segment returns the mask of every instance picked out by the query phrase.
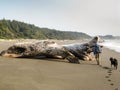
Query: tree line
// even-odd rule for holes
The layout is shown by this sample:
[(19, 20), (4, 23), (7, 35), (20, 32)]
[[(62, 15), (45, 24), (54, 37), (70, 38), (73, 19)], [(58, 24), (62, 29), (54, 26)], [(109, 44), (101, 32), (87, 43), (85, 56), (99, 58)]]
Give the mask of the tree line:
[(21, 22), (14, 20), (7, 20), (3, 19), (1, 20), (0, 21), (0, 39), (59, 39), (57, 40), (63, 39), (61, 40), (66, 39), (73, 40), (77, 39), (90, 38), (90, 36), (84, 33), (78, 32), (65, 31), (61, 31), (53, 29), (45, 28), (41, 28), (31, 24), (26, 24), (28, 23)]

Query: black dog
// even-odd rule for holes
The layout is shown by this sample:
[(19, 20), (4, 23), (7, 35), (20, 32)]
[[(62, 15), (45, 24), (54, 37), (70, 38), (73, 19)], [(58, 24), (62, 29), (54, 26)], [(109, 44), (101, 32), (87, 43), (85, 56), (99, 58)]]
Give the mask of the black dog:
[(112, 64), (116, 70), (118, 66), (118, 60), (116, 58), (110, 57), (111, 66), (112, 68)]

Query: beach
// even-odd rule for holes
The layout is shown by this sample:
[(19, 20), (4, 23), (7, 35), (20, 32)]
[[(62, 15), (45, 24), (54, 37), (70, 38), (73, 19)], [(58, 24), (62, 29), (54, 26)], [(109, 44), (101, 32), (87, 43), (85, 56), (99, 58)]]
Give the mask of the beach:
[[(69, 62), (64, 60), (58, 59), (40, 59), (20, 58), (14, 58), (0, 57), (0, 90), (119, 90), (120, 88), (120, 69), (119, 65), (117, 70), (111, 69), (109, 58), (112, 56), (118, 59), (118, 63), (120, 59), (120, 53), (116, 52), (105, 47), (103, 47), (103, 50), (100, 56), (100, 60), (101, 66), (97, 65), (95, 60), (93, 61), (80, 61), (80, 64), (76, 64), (68, 63)], [(6, 49), (10, 46), (19, 41), (8, 41), (4, 40), (6, 41), (0, 41), (0, 52), (5, 49)], [(66, 41), (61, 40), (57, 41), (55, 41), (59, 44), (70, 44), (80, 42), (77, 40), (68, 40)]]

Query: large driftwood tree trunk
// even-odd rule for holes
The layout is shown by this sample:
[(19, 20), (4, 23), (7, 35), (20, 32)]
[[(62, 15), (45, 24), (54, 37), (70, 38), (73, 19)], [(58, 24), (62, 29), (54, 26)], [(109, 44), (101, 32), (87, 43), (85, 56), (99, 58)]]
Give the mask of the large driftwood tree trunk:
[(87, 60), (91, 60), (90, 53), (91, 51), (92, 53), (92, 49), (93, 45), (97, 43), (98, 39), (96, 36), (95, 38), (94, 38), (89, 42), (81, 44), (78, 43), (78, 44), (63, 45), (61, 46), (55, 43), (56, 42), (46, 41), (34, 42), (30, 42), (18, 43), (10, 47), (6, 50), (2, 51), (0, 55), (2, 56), (13, 57), (31, 57), (44, 56), (54, 58), (58, 58), (67, 59), (69, 62), (74, 63), (79, 63), (79, 59)]

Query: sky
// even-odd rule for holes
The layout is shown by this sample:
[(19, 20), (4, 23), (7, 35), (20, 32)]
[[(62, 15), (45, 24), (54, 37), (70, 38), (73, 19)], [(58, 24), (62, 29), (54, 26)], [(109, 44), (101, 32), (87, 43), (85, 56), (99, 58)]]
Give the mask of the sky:
[(55, 29), (63, 31), (73, 31), (82, 32), (88, 34), (92, 36), (101, 35), (109, 35), (120, 36), (120, 0), (0, 0), (0, 19), (18, 20), (19, 21), (31, 24), (33, 24), (40, 27), (44, 27), (52, 29)]

